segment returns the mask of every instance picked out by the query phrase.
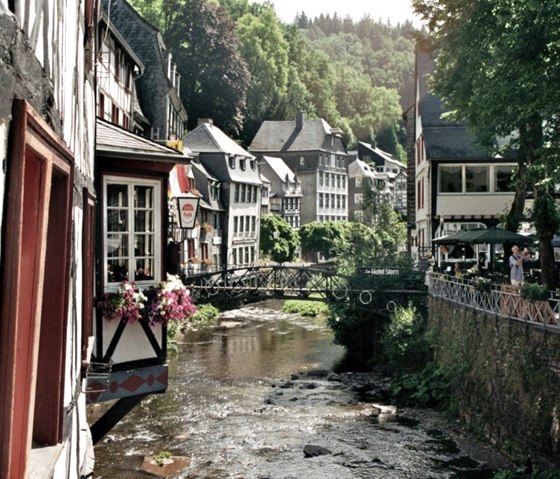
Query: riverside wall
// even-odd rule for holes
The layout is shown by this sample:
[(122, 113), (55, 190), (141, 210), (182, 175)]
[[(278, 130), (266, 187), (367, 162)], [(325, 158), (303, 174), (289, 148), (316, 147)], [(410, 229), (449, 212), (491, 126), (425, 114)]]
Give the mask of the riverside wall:
[(549, 331), (544, 328), (478, 311), (437, 298), (431, 297), (429, 301), (429, 321), (435, 345), (435, 359), (439, 366), (453, 378), (454, 406), (469, 430), (483, 436), (500, 450), (519, 463), (530, 462), (543, 465), (560, 464), (560, 334)]

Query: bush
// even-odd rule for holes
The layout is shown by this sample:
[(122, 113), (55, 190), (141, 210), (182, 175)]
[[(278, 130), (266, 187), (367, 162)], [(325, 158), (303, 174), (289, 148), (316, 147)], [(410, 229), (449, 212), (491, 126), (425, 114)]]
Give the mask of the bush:
[(195, 314), (187, 321), (188, 326), (198, 329), (203, 328), (207, 328), (215, 326), (217, 323), (217, 319), (220, 313), (220, 310), (212, 305), (208, 304), (204, 304), (206, 305), (197, 306), (197, 310)]
[(330, 308), (326, 303), (317, 301), (291, 300), (287, 300), (283, 305), (281, 311), (285, 313), (295, 314), (299, 314), (306, 317), (327, 316), (330, 312)]
[(408, 371), (413, 371), (421, 369), (425, 366), (431, 355), (431, 351), (430, 346), (426, 338), (426, 321), (417, 311), (416, 307), (410, 305), (407, 307), (397, 307), (391, 315), (390, 321), (386, 327), (383, 336), (383, 341), (384, 351), (391, 368), (399, 372)]
[(546, 300), (548, 295), (545, 288), (538, 284), (528, 283), (524, 283), (521, 288), (521, 297), (529, 301), (533, 301)]

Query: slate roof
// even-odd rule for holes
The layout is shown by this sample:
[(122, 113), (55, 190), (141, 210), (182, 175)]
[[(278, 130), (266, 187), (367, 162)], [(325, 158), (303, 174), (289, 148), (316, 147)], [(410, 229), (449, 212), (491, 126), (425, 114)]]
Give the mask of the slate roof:
[(366, 176), (372, 178), (376, 178), (376, 172), (374, 168), (373, 168), (365, 162), (359, 159), (354, 160), (356, 161), (351, 162), (348, 166), (348, 172), (350, 177), (355, 177)]
[[(296, 128), (296, 121), (264, 121), (261, 126), (251, 144), (249, 150), (257, 152), (273, 152), (306, 151), (320, 150), (331, 151), (330, 138), (335, 130), (328, 125), (324, 120), (320, 119), (314, 120), (305, 120), (301, 129)], [(346, 151), (340, 150), (340, 154), (346, 154)]]
[(296, 176), (293, 172), (284, 161), (282, 158), (266, 156), (262, 156), (262, 160), (266, 162), (270, 168), (276, 175), (281, 181), (285, 181), (287, 177), (289, 182), (293, 182), (296, 180)]
[(188, 157), (178, 151), (135, 134), (111, 123), (105, 121), (98, 118), (96, 124), (96, 152), (100, 153), (104, 156), (135, 159), (146, 159), (177, 163), (183, 163), (188, 161)]
[(396, 159), (390, 154), (384, 151), (379, 148), (367, 143), (359, 141), (358, 143), (375, 154), (382, 158), (386, 163), (390, 163), (396, 166), (400, 169), (406, 169), (406, 165)]
[(222, 153), (230, 155), (238, 155), (250, 158), (254, 158), (254, 156), (243, 148), (230, 138), (217, 127), (208, 123), (202, 123), (185, 137), (184, 143), (195, 153)]
[[(256, 158), (210, 122), (200, 123), (197, 128), (188, 134), (184, 139), (184, 143), (193, 153), (199, 157), (200, 161), (205, 167), (210, 172), (221, 181), (226, 181), (258, 185), (262, 185), (259, 175), (258, 168), (252, 169), (249, 164), (250, 160), (256, 162)], [(231, 156), (245, 158), (247, 162), (245, 169), (242, 169), (239, 164), (234, 168), (229, 167), (228, 158)], [(240, 163), (237, 158), (236, 163)]]

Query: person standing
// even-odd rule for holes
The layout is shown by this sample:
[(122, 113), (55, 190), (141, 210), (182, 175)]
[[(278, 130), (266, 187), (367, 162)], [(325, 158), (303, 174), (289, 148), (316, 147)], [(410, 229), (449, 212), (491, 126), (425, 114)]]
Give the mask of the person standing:
[(512, 254), (509, 259), (510, 271), (510, 281), (513, 286), (522, 286), (524, 278), (523, 263), (528, 259), (526, 255), (520, 253), (519, 248), (516, 244), (511, 248)]

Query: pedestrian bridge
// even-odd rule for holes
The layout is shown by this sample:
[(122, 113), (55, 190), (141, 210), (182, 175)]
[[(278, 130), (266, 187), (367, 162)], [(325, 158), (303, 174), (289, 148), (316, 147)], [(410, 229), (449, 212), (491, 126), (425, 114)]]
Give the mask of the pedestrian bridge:
[(339, 301), (352, 300), (363, 305), (371, 304), (380, 293), (389, 299), (393, 296), (427, 295), (427, 290), (423, 289), (423, 273), (415, 272), (412, 276), (407, 272), (409, 289), (392, 289), (383, 287), (383, 280), (390, 276), (394, 277), (402, 273), (396, 268), (362, 268), (359, 275), (350, 277), (339, 273), (329, 268), (317, 266), (259, 266), (256, 267), (230, 268), (218, 271), (186, 275), (182, 279), (185, 285), (189, 288), (194, 302), (203, 303), (212, 300), (232, 298), (245, 298), (258, 299), (260, 295), (265, 299), (269, 297), (324, 299)]

